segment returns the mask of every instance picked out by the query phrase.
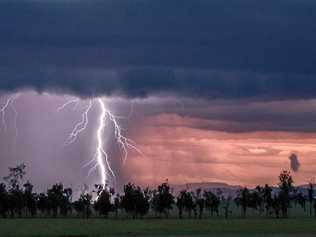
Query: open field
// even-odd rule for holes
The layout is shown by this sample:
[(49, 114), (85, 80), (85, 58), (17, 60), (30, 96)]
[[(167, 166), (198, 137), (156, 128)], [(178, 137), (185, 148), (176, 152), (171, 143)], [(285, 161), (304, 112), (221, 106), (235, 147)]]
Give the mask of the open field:
[(126, 220), (82, 219), (0, 219), (0, 237), (21, 236), (51, 237), (60, 236), (76, 236), (80, 237), (87, 236), (153, 236), (190, 236), (194, 235), (199, 236), (305, 236), (316, 236), (316, 219), (301, 218), (297, 219), (278, 220), (276, 219), (233, 219), (229, 220), (219, 219), (189, 220), (181, 220), (175, 219), (163, 220), (155, 219), (133, 220)]

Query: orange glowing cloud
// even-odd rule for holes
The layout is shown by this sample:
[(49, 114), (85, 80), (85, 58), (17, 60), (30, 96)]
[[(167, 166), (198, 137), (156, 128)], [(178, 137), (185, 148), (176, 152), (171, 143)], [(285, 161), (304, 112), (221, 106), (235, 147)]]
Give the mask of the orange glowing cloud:
[(155, 184), (168, 179), (170, 183), (181, 184), (195, 182), (225, 182), (231, 184), (238, 184), (251, 186), (266, 183), (273, 184), (277, 183), (277, 176), (282, 169), (290, 169), (289, 156), (293, 152), (298, 155), (301, 165), (300, 171), (293, 174), (295, 181), (299, 184), (308, 182), (316, 174), (316, 134), (308, 133), (278, 132), (256, 132), (234, 133), (223, 132), (201, 129), (201, 125), (216, 122), (201, 119), (181, 117), (173, 114), (163, 114), (149, 117), (144, 120), (142, 131), (132, 131), (135, 140), (145, 155), (132, 154), (123, 169), (129, 176), (132, 181), (145, 185)]

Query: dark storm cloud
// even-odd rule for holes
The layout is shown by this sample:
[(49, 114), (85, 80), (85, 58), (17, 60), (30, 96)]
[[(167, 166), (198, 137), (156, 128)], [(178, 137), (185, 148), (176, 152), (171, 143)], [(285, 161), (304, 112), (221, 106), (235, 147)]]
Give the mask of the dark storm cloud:
[(292, 154), (289, 158), (290, 162), (291, 170), (295, 172), (298, 172), (301, 164), (300, 163), (297, 155), (296, 154)]
[(0, 67), (0, 89), (6, 91), (15, 91), (21, 89), (35, 89), (38, 91), (49, 91), (74, 94), (81, 96), (113, 95), (134, 98), (151, 96), (149, 95), (162, 96), (168, 95), (192, 98), (215, 99), (241, 99), (264, 100), (306, 99), (315, 97), (316, 85), (316, 81), (313, 75), (262, 74), (250, 72), (232, 72), (204, 71), (204, 72), (179, 69), (145, 67), (147, 68), (136, 68), (104, 69), (94, 68), (90, 69), (80, 68), (44, 67), (40, 65), (38, 68), (24, 67), (14, 68)]
[(315, 1), (281, 0), (256, 1), (248, 0), (184, 0), (180, 1), (172, 0), (135, 0), (80, 1), (20, 0), (0, 1), (0, 90), (15, 90), (26, 88), (74, 93), (83, 96), (102, 94), (118, 94), (130, 97), (139, 97), (168, 94), (186, 97), (221, 98), (280, 99), (295, 98), (313, 98), (316, 90), (316, 66), (316, 47), (314, 43), (316, 39), (316, 5)]
[[(226, 100), (195, 100), (189, 99), (181, 100), (167, 99), (163, 101), (149, 101), (144, 104), (140, 103), (134, 105), (135, 110), (143, 109), (146, 116), (156, 116), (160, 114), (175, 114), (188, 119), (198, 119), (189, 125), (192, 127), (207, 130), (216, 130), (234, 132), (269, 131), (280, 131), (297, 132), (314, 133), (316, 130), (316, 109), (315, 111), (316, 100), (296, 100), (270, 101), (262, 101)], [(125, 110), (129, 110), (129, 104), (126, 105)]]

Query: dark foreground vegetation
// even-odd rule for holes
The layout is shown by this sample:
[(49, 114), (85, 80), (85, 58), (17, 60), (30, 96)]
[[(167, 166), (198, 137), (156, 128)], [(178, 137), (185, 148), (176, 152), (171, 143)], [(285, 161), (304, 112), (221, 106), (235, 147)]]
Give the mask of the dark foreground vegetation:
[(55, 237), (59, 236), (70, 237), (91, 237), (114, 236), (179, 236), (183, 237), (190, 236), (207, 236), (244, 237), (244, 236), (259, 237), (316, 237), (315, 220), (311, 218), (289, 219), (253, 219), (249, 218), (245, 219), (231, 219), (227, 220), (222, 218), (208, 219), (185, 219), (181, 220), (177, 219), (138, 219), (134, 220), (130, 219), (89, 219), (64, 219), (60, 218), (54, 219), (35, 219), (31, 218), (27, 219), (0, 219), (0, 236), (7, 237)]
[[(0, 183), (0, 216), (4, 218), (57, 218), (91, 218), (134, 219), (147, 217), (148, 219), (155, 218), (203, 219), (209, 217), (220, 219), (233, 218), (232, 212), (238, 210), (239, 216), (245, 218), (250, 215), (262, 219), (295, 217), (296, 210), (301, 209), (308, 216), (316, 216), (316, 204), (313, 184), (309, 184), (309, 187), (305, 193), (295, 187), (289, 171), (282, 171), (279, 177), (278, 188), (267, 185), (250, 190), (246, 188), (240, 189), (235, 196), (228, 196), (219, 189), (215, 192), (198, 189), (194, 191), (184, 190), (174, 195), (167, 182), (161, 184), (155, 190), (145, 189), (130, 183), (124, 186), (124, 192), (120, 194), (109, 188), (105, 188), (100, 185), (95, 185), (95, 190), (90, 193), (86, 191), (81, 194), (78, 200), (72, 201), (73, 192), (71, 188), (66, 188), (60, 183), (55, 184), (44, 193), (35, 193), (30, 182), (23, 182), (25, 174), (25, 164), (9, 169), (9, 174), (4, 179), (4, 183)], [(10, 224), (15, 223), (10, 221), (2, 223)]]

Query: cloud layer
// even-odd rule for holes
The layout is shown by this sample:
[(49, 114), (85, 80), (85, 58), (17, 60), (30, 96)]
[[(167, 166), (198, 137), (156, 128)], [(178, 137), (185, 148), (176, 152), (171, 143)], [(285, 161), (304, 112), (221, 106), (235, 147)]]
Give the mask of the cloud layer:
[(173, 95), (182, 97), (267, 99), (312, 98), (316, 89), (315, 75), (316, 47), (314, 43), (316, 39), (315, 13), (316, 5), (313, 1), (284, 0), (257, 2), (248, 0), (226, 1), (214, 0), (208, 1), (200, 0), (166, 1), (145, 0), (131, 1), (127, 0), (57, 1), (4, 0), (0, 2), (0, 90), (4, 91), (28, 88), (89, 96), (104, 94), (110, 95), (115, 94), (130, 97), (144, 97), (150, 95)]
[[(231, 133), (197, 129), (188, 125), (195, 122), (189, 119), (177, 117), (173, 118), (165, 116), (154, 116), (146, 119), (143, 130), (135, 128), (131, 132), (140, 149), (144, 152), (144, 156), (131, 152), (127, 165), (123, 167), (124, 172), (128, 174), (130, 179), (145, 186), (149, 184), (157, 184), (168, 178), (171, 183), (212, 182), (223, 182), (234, 184), (248, 185), (253, 187), (259, 184), (277, 184), (279, 174), (282, 169), (293, 170), (293, 177), (296, 184), (302, 184), (313, 177), (316, 165), (315, 160), (316, 149), (315, 142), (315, 134), (284, 132), (257, 132)], [(294, 151), (300, 158), (292, 157), (289, 163), (289, 157)]]

